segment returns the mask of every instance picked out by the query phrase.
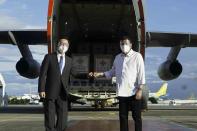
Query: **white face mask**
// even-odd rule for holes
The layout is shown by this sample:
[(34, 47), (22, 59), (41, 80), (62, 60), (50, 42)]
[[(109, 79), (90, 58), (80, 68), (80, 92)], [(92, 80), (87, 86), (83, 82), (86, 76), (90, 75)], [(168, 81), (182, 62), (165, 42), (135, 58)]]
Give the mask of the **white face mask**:
[(124, 39), (126, 40), (120, 41), (120, 45), (121, 51), (125, 54), (129, 53), (130, 49), (131, 51), (132, 45), (128, 39)]
[(68, 48), (68, 46), (64, 46), (60, 45), (58, 48), (58, 52), (61, 54), (63, 54), (67, 52)]
[(121, 51), (125, 54), (126, 54), (131, 50), (131, 46), (126, 44), (122, 45), (120, 45)]

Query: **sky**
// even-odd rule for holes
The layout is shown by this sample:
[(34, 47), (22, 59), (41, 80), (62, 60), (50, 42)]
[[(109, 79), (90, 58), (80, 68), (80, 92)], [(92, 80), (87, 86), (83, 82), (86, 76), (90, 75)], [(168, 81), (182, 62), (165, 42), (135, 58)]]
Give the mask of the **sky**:
[[(145, 9), (146, 21), (146, 27), (147, 31), (154, 31), (177, 32), (186, 32), (197, 33), (197, 26), (195, 26), (197, 22), (197, 10), (196, 6), (197, 4), (197, 0), (146, 0)], [(0, 30), (17, 29), (46, 29), (47, 16), (48, 0), (0, 0)], [(22, 77), (16, 72), (15, 67), (16, 62), (20, 59), (21, 56), (18, 49), (14, 46), (10, 45), (0, 45), (0, 71), (3, 75), (7, 84), (6, 89), (8, 95), (20, 95), (31, 92), (36, 93), (37, 91), (37, 79), (33, 80), (30, 80)], [(194, 59), (197, 54), (196, 48), (186, 48), (182, 49), (178, 57), (183, 66), (183, 72), (179, 78), (175, 80), (170, 81), (168, 90), (170, 98), (188, 98), (193, 92), (197, 97), (197, 63)], [(160, 64), (165, 61), (166, 58), (170, 49), (168, 48), (146, 48), (146, 59), (145, 63), (146, 67), (146, 74), (147, 84), (151, 91), (152, 92), (157, 91), (162, 82), (157, 75), (157, 69)], [(34, 58), (40, 62), (42, 61), (44, 55), (47, 51), (47, 46), (31, 46), (30, 48), (33, 53)]]

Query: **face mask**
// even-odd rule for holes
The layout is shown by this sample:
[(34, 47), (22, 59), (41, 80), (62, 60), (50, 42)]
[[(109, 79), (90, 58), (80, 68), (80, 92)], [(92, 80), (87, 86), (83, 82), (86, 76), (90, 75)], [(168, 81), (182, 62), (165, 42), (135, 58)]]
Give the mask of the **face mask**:
[(126, 54), (130, 51), (131, 47), (130, 45), (124, 44), (125, 45), (120, 45), (121, 51), (125, 54)]
[(63, 52), (64, 53), (66, 53), (68, 49), (67, 45), (66, 47), (65, 45)]
[(58, 52), (61, 54), (63, 54), (67, 52), (68, 48), (67, 46), (59, 46), (58, 48)]

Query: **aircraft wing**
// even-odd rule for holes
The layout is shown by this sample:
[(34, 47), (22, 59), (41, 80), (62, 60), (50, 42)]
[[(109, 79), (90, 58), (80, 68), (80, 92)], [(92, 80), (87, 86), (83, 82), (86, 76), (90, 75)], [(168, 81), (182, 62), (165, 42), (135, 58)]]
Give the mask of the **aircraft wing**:
[(0, 44), (13, 44), (15, 45), (16, 43), (20, 44), (37, 45), (47, 45), (47, 30), (45, 29), (25, 29), (27, 30), (23, 29), (25, 30), (14, 30), (0, 31)]
[(171, 47), (175, 46), (190, 47), (197, 47), (197, 34), (187, 33), (177, 33), (161, 32), (147, 32), (146, 35), (146, 46), (149, 47)]

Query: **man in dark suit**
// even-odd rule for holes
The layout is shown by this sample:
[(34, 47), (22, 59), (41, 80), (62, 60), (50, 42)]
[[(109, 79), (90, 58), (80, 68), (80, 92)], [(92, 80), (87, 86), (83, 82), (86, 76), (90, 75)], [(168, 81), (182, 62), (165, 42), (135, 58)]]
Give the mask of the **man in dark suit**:
[[(68, 39), (65, 38), (60, 40), (58, 44), (57, 50), (58, 51), (51, 54), (46, 54), (42, 63), (40, 73), (38, 84), (38, 91), (41, 98), (44, 98), (44, 105), (45, 121), (45, 125), (46, 131), (63, 131), (66, 129), (67, 125), (67, 119), (68, 89), (69, 78), (70, 74), (71, 74), (75, 75), (74, 71), (72, 67), (72, 59), (69, 57), (65, 55), (69, 47), (69, 43)], [(55, 121), (55, 116), (57, 119), (57, 121)]]

